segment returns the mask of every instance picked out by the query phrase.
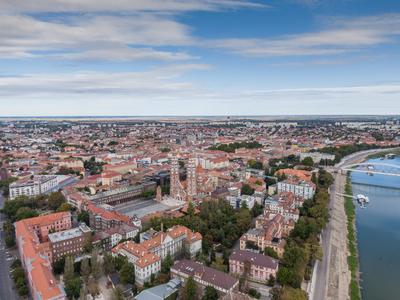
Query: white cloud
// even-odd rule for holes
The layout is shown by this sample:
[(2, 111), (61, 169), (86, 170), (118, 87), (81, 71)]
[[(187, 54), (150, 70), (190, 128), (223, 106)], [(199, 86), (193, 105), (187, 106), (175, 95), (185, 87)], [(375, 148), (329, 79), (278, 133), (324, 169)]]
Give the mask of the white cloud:
[(196, 11), (211, 11), (223, 9), (248, 8), (266, 7), (266, 5), (252, 1), (238, 0), (112, 0), (114, 1), (106, 0), (36, 0), (32, 1), (22, 0), (2, 0), (0, 3), (0, 11), (7, 12), (27, 13), (48, 12), (120, 12), (124, 13), (141, 12), (173, 12)]
[(45, 21), (26, 16), (4, 15), (0, 17), (0, 53), (2, 58), (15, 58), (32, 57), (46, 55), (74, 59), (134, 60), (139, 59), (174, 60), (192, 59), (191, 55), (181, 52), (155, 50), (154, 47), (165, 46), (179, 46), (191, 44), (193, 40), (187, 27), (165, 16), (140, 14), (132, 16), (89, 16), (71, 17), (60, 22), (59, 20)]
[(13, 97), (41, 97), (57, 98), (64, 95), (84, 95), (93, 95), (101, 98), (105, 95), (109, 96), (124, 95), (130, 95), (146, 97), (166, 97), (186, 94), (193, 89), (193, 85), (189, 82), (179, 81), (177, 79), (187, 72), (195, 70), (204, 70), (209, 68), (209, 65), (199, 64), (185, 64), (181, 65), (175, 65), (139, 72), (85, 72), (54, 74), (27, 74), (19, 76), (6, 76), (0, 77), (0, 97), (6, 98)]
[(302, 114), (391, 114), (400, 111), (400, 83), (373, 85), (295, 88), (295, 89), (229, 90), (218, 89), (212, 90), (184, 80), (186, 72), (209, 69), (209, 66), (200, 64), (182, 64), (138, 72), (81, 72), (65, 74), (28, 74), (20, 76), (0, 76), (0, 96), (2, 108), (0, 115), (153, 115), (216, 115), (220, 114), (225, 115), (233, 114), (242, 115)]
[(327, 28), (318, 32), (284, 36), (280, 38), (268, 39), (244, 39), (234, 38), (217, 40), (209, 43), (210, 47), (216, 47), (228, 50), (240, 55), (254, 57), (283, 56), (298, 56), (331, 55), (352, 52), (386, 43), (394, 42), (400, 33), (400, 14), (388, 14), (377, 16), (347, 19), (345, 18), (326, 18)]

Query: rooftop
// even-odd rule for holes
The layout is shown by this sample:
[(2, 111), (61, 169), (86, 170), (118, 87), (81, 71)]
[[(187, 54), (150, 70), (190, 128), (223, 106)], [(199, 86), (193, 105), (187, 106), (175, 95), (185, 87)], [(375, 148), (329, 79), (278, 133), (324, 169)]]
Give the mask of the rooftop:
[(85, 224), (81, 224), (79, 227), (63, 231), (53, 233), (49, 234), (49, 240), (53, 243), (54, 243), (75, 238), (82, 236), (84, 233), (91, 232), (90, 228)]

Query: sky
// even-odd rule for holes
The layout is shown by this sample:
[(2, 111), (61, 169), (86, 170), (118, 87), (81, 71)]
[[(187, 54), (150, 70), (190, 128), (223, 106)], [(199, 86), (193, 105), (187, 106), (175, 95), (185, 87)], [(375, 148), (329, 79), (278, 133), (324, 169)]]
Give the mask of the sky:
[(148, 0), (0, 0), (0, 116), (101, 116), (276, 115), (400, 114), (400, 0)]

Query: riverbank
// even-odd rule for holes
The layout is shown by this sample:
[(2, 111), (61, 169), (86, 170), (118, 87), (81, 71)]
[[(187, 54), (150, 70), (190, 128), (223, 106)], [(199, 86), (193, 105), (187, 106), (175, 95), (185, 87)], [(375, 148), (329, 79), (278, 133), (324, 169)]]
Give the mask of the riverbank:
[(387, 149), (389, 150), (384, 150), (378, 153), (372, 154), (367, 157), (367, 159), (372, 159), (384, 157), (385, 155), (390, 154), (392, 153), (396, 155), (400, 155), (400, 149)]
[[(361, 300), (360, 286), (359, 267), (358, 252), (357, 243), (356, 226), (355, 221), (356, 215), (355, 210), (356, 208), (352, 197), (346, 195), (344, 205), (347, 218), (347, 228), (348, 254), (348, 264), (349, 270), (351, 274), (351, 279), (349, 287), (349, 295), (351, 300)], [(347, 176), (345, 188), (345, 194), (348, 195), (353, 195), (353, 194), (350, 176)]]

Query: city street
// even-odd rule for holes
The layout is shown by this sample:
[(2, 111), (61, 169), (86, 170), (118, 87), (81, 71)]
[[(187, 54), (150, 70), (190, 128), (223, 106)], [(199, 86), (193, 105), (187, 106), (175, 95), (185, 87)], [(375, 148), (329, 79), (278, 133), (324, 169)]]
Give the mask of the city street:
[[(18, 298), (14, 290), (13, 289), (13, 285), (12, 280), (10, 277), (10, 265), (12, 261), (7, 255), (8, 251), (6, 249), (4, 239), (4, 234), (2, 225), (5, 219), (5, 217), (0, 213), (0, 222), (1, 226), (0, 231), (0, 299), (14, 300)], [(2, 208), (4, 204), (4, 197), (0, 192), (0, 208)]]

